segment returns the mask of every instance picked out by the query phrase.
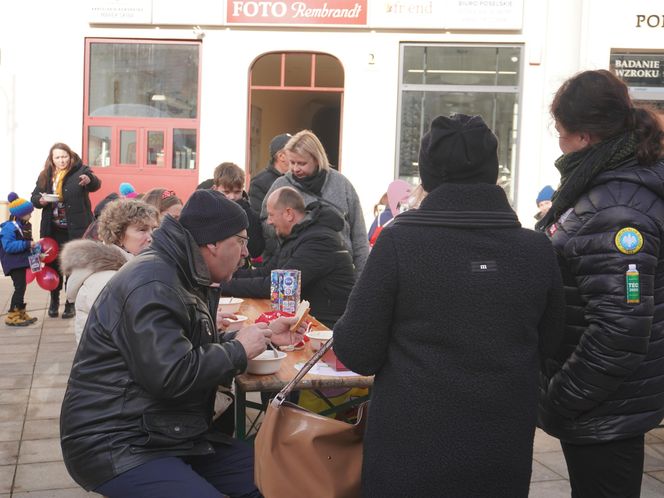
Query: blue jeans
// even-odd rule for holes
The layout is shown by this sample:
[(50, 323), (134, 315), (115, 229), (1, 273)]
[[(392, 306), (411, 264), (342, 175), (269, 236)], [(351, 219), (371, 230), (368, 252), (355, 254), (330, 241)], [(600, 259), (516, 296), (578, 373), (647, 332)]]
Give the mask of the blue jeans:
[(214, 445), (215, 453), (208, 455), (181, 457), (166, 457), (153, 460), (123, 473), (98, 487), (94, 491), (111, 498), (219, 498), (226, 495), (232, 498), (258, 498), (262, 496), (254, 484), (254, 455), (251, 447), (239, 441), (235, 441), (231, 444)]

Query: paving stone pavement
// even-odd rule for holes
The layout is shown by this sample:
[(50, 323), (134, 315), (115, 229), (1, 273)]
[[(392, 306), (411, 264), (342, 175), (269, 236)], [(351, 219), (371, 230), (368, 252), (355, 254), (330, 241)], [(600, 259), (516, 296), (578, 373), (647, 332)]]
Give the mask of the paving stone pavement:
[[(27, 327), (8, 327), (4, 325), (4, 319), (13, 288), (9, 277), (0, 277), (0, 376), (0, 498), (72, 498), (101, 495), (83, 492), (69, 476), (64, 466), (59, 444), (59, 411), (76, 346), (73, 331), (73, 321), (60, 318), (49, 318), (46, 313), (49, 295), (34, 283), (28, 285), (26, 300), (29, 314), (38, 318), (36, 323)], [(535, 498), (561, 498), (571, 496), (566, 468), (560, 446), (557, 440), (538, 430), (535, 437), (532, 479), (530, 497)], [(645, 468), (642, 489), (642, 498), (661, 498), (664, 494), (664, 429), (656, 429), (647, 434)]]

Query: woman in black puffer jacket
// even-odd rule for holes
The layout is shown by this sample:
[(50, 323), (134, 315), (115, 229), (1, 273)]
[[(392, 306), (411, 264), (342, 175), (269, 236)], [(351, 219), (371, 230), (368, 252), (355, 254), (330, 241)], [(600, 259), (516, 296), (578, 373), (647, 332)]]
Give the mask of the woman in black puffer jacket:
[[(582, 72), (565, 82), (555, 96), (551, 108), (563, 154), (555, 163), (562, 176), (551, 210), (536, 226), (550, 236), (557, 254), (566, 289), (566, 330), (564, 343), (556, 355), (548, 360), (542, 381), (539, 424), (550, 434), (560, 439), (567, 463), (573, 497), (639, 497), (644, 455), (644, 434), (659, 424), (664, 416), (664, 165), (662, 160), (664, 132), (655, 115), (644, 109), (635, 108), (624, 83), (607, 70)], [(639, 273), (629, 279), (630, 293), (626, 274), (632, 268)]]

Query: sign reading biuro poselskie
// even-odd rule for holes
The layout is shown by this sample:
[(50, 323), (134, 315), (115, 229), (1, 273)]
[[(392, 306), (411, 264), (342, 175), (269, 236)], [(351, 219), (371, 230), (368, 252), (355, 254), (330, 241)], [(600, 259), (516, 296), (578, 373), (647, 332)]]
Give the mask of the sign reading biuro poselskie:
[(664, 53), (642, 54), (614, 53), (611, 56), (611, 66), (617, 76), (631, 86), (640, 86), (649, 87), (664, 86)]
[(227, 0), (227, 24), (268, 24), (291, 25), (367, 25), (367, 0)]

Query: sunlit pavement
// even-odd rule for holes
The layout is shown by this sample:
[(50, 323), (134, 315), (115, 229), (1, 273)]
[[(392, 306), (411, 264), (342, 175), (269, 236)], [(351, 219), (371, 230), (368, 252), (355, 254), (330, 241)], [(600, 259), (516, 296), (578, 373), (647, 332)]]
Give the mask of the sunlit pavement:
[[(9, 327), (4, 325), (4, 319), (13, 289), (9, 277), (0, 277), (0, 397), (0, 498), (72, 498), (100, 495), (89, 494), (78, 487), (67, 473), (63, 463), (59, 442), (59, 411), (76, 346), (73, 331), (73, 320), (47, 317), (48, 293), (37, 286), (36, 282), (29, 284), (26, 299), (29, 314), (38, 318), (36, 323), (27, 327)], [(564, 459), (558, 441), (538, 430), (535, 440), (531, 494), (535, 498), (559, 498), (571, 496)], [(642, 493), (643, 498), (661, 498), (664, 494), (664, 429), (655, 429), (646, 436), (646, 454)]]

